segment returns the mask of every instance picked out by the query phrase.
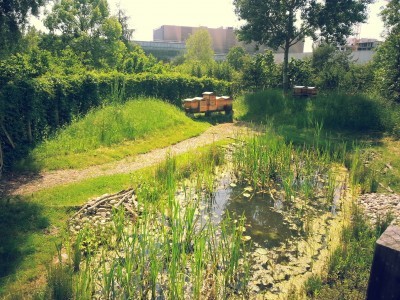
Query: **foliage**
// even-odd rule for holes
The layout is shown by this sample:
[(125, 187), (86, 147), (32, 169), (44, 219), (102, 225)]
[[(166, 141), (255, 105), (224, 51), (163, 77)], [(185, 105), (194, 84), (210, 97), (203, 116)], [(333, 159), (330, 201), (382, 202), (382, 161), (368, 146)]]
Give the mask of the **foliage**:
[(379, 47), (373, 61), (374, 65), (375, 81), (379, 93), (386, 99), (390, 101), (400, 103), (400, 29), (398, 30), (393, 30), (386, 39), (384, 43)]
[(53, 33), (58, 32), (62, 33), (63, 35), (71, 38), (75, 36), (80, 37), (86, 35), (91, 36), (100, 35), (100, 28), (109, 15), (109, 8), (106, 0), (80, 0), (76, 1), (62, 0), (58, 3), (56, 3), (52, 9), (52, 12), (48, 14), (44, 22), (46, 27)]
[(111, 16), (107, 2), (103, 0), (81, 0), (77, 1), (63, 0), (54, 5), (51, 12), (47, 15), (44, 23), (51, 33), (44, 37), (42, 45), (46, 48), (59, 55), (62, 50), (68, 46), (87, 64), (95, 68), (108, 68), (121, 70), (125, 57), (133, 50), (128, 41), (132, 33), (127, 24), (127, 18), (120, 9), (117, 16)]
[(388, 1), (388, 3), (381, 13), (382, 18), (386, 28), (387, 37), (383, 44), (378, 49), (374, 59), (375, 81), (379, 94), (389, 101), (400, 103), (400, 19), (399, 15), (400, 7), (400, 3), (396, 0)]
[[(254, 41), (259, 45), (265, 45), (274, 49), (281, 47), (284, 51), (283, 76), (283, 87), (286, 91), (289, 87), (288, 74), (288, 55), (290, 46), (302, 41), (305, 37), (310, 36), (316, 39), (316, 33), (318, 29), (321, 31), (320, 35), (330, 42), (340, 41), (345, 36), (351, 33), (351, 25), (365, 20), (367, 5), (370, 1), (345, 0), (320, 2), (312, 0), (292, 1), (280, 1), (278, 0), (270, 1), (234, 0), (236, 14), (242, 19), (246, 21), (246, 24), (242, 25), (239, 31), (239, 39), (248, 42)], [(296, 21), (300, 15), (301, 22)]]
[(7, 1), (1, 1), (0, 4), (0, 58), (4, 57), (16, 48), (18, 48), (18, 42), (22, 35), (21, 33), (25, 26), (29, 15), (33, 15), (37, 16), (39, 12), (39, 8), (45, 4), (47, 0), (28, 0), (24, 1), (11, 0)]
[(214, 54), (212, 46), (212, 40), (210, 34), (207, 29), (200, 29), (195, 31), (192, 35), (190, 35), (186, 42), (186, 51), (185, 58), (188, 63), (198, 62), (201, 64), (207, 65), (211, 63), (213, 59)]
[(128, 50), (131, 44), (133, 34), (135, 30), (130, 28), (129, 29), (129, 24), (128, 24), (130, 17), (126, 15), (126, 12), (120, 7), (118, 7), (118, 10), (116, 15), (120, 24), (121, 24), (122, 34), (121, 39), (124, 43)]
[(274, 60), (274, 56), (272, 51), (268, 50), (263, 54), (257, 54), (249, 59), (245, 60), (244, 62), (241, 81), (242, 89), (247, 90), (253, 91), (277, 87), (280, 81), (280, 72), (279, 67), (275, 64)]
[(335, 46), (329, 45), (323, 45), (314, 50), (312, 61), (313, 66), (316, 74), (316, 85), (320, 88), (327, 90), (331, 90), (338, 89), (343, 78), (345, 74), (349, 71), (350, 67), (350, 60), (349, 53), (336, 50)]
[(398, 32), (400, 29), (400, 18), (399, 14), (400, 8), (400, 2), (397, 0), (390, 0), (392, 1), (388, 1), (388, 3), (384, 8), (381, 14), (384, 23), (389, 33), (394, 32)]
[(237, 71), (241, 70), (244, 64), (246, 53), (243, 47), (239, 46), (234, 46), (236, 47), (232, 47), (229, 51), (226, 58), (228, 63)]
[(289, 82), (290, 86), (299, 85), (310, 86), (314, 86), (315, 84), (315, 80), (314, 71), (312, 67), (311, 60), (309, 59), (298, 59), (292, 58), (289, 62), (288, 68), (288, 72)]

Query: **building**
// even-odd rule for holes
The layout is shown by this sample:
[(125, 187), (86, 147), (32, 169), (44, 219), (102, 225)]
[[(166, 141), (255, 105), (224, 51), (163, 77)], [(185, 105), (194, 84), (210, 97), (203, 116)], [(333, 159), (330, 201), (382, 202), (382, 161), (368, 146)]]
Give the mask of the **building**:
[[(247, 45), (238, 41), (233, 27), (221, 27), (217, 28), (199, 27), (180, 26), (174, 25), (164, 25), (159, 28), (153, 30), (153, 42), (136, 42), (143, 47), (145, 52), (150, 53), (161, 59), (170, 58), (174, 58), (169, 54), (175, 54), (168, 48), (175, 48), (179, 46), (181, 51), (182, 44), (184, 45), (189, 36), (200, 29), (207, 29), (212, 39), (213, 51), (214, 49), (216, 61), (225, 59), (226, 55), (233, 46), (241, 46), (245, 48), (248, 53), (253, 54), (263, 52), (268, 48), (259, 46), (258, 50), (253, 43)], [(289, 51), (291, 53), (303, 53), (304, 47), (304, 41), (300, 41), (292, 46)], [(171, 52), (168, 54), (162, 55), (162, 51), (167, 50)], [(277, 53), (283, 52), (283, 49), (278, 49)]]
[(230, 48), (237, 45), (237, 40), (234, 31), (233, 27), (229, 27), (225, 28), (221, 27), (217, 28), (199, 27), (178, 26), (174, 25), (164, 25), (159, 28), (153, 31), (153, 41), (160, 42), (186, 42), (190, 35), (194, 33), (200, 29), (207, 29), (212, 39), (213, 49), (216, 54), (228, 53)]
[(151, 54), (155, 57), (161, 60), (167, 61), (173, 58), (184, 54), (186, 48), (184, 42), (173, 42), (151, 41), (135, 41), (136, 44), (140, 45), (146, 54)]
[(347, 39), (346, 45), (340, 46), (338, 46), (339, 50), (343, 50), (343, 51), (347, 50), (356, 51), (371, 51), (378, 47), (382, 42), (377, 40), (378, 39), (364, 38), (358, 39), (354, 38), (351, 38)]

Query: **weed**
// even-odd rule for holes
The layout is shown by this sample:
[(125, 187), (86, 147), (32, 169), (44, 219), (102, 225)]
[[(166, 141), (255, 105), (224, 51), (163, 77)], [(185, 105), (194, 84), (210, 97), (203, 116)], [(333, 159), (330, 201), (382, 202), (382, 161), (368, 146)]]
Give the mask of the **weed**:
[(48, 289), (47, 293), (48, 297), (52, 299), (59, 300), (73, 299), (73, 287), (72, 272), (71, 268), (67, 265), (63, 265), (61, 262), (56, 264), (49, 267), (48, 272), (48, 276), (47, 281)]
[(323, 285), (322, 279), (319, 276), (315, 275), (311, 275), (313, 276), (309, 277), (305, 284), (306, 296), (314, 298), (312, 297), (318, 296)]

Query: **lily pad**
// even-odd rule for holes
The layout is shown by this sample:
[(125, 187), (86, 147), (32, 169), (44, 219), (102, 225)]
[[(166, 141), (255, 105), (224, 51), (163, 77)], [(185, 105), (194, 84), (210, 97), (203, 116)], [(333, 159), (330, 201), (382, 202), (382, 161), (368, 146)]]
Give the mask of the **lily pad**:
[(268, 254), (268, 251), (266, 249), (262, 248), (257, 248), (255, 251), (257, 254), (264, 255)]
[(243, 236), (242, 235), (241, 240), (246, 242), (247, 241), (251, 240), (251, 237), (249, 236)]
[(248, 198), (252, 195), (248, 193), (247, 193), (243, 193), (243, 196), (247, 198)]
[(243, 226), (238, 226), (237, 229), (238, 231), (245, 232), (246, 230), (247, 229)]
[(251, 192), (253, 191), (253, 188), (250, 186), (247, 187), (246, 188), (245, 186), (244, 191)]
[(230, 183), (231, 188), (232, 187), (236, 187), (237, 185), (236, 184), (232, 182), (233, 183)]

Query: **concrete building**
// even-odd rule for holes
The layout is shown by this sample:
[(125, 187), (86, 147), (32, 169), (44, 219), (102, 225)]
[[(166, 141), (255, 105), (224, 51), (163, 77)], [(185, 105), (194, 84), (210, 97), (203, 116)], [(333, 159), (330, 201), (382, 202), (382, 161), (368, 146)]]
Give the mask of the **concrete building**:
[(237, 44), (236, 36), (232, 27), (223, 28), (223, 27), (216, 28), (198, 27), (179, 26), (173, 25), (164, 25), (159, 28), (153, 31), (153, 41), (161, 42), (184, 42), (188, 39), (190, 35), (194, 33), (200, 29), (207, 29), (210, 34), (212, 41), (214, 52), (218, 54), (230, 52), (228, 50)]
[[(227, 54), (232, 47), (240, 45), (244, 47), (248, 53), (252, 54), (265, 51), (267, 47), (260, 47), (256, 50), (255, 44), (244, 44), (238, 41), (233, 27), (224, 28), (224, 27), (215, 28), (201, 27), (194, 27), (170, 25), (164, 25), (153, 31), (153, 42), (176, 43), (184, 43), (189, 37), (193, 33), (202, 28), (207, 29), (212, 39), (213, 49), (217, 57), (222, 57)], [(290, 48), (290, 53), (303, 53), (304, 49), (304, 41), (300, 41)], [(283, 49), (278, 49), (277, 53), (283, 52)]]
[(146, 54), (151, 54), (157, 58), (166, 61), (170, 60), (170, 59), (178, 56), (184, 54), (186, 48), (184, 42), (176, 42), (144, 41), (135, 41), (136, 44), (140, 45)]
[(360, 51), (371, 51), (378, 47), (382, 42), (377, 40), (378, 39), (364, 38), (359, 39), (353, 38), (348, 38), (347, 41), (346, 45), (342, 46), (338, 46), (339, 49), (345, 51), (343, 50)]

